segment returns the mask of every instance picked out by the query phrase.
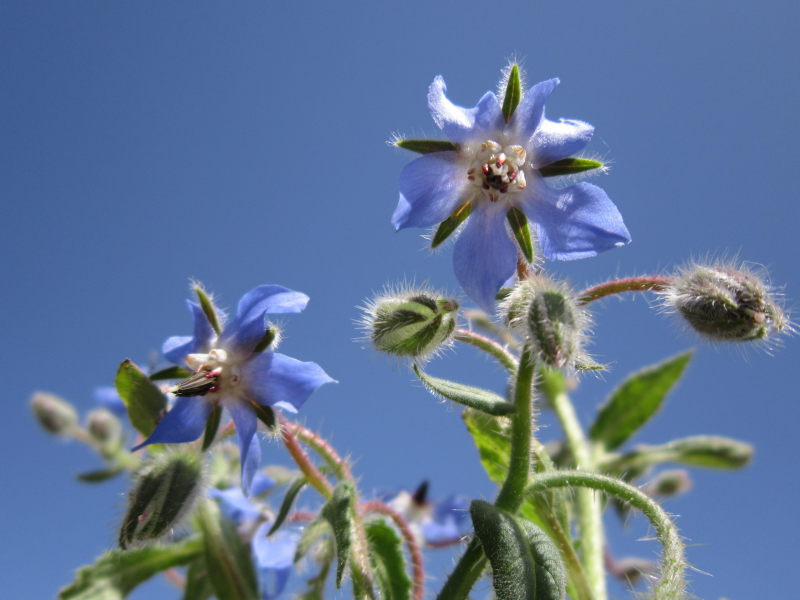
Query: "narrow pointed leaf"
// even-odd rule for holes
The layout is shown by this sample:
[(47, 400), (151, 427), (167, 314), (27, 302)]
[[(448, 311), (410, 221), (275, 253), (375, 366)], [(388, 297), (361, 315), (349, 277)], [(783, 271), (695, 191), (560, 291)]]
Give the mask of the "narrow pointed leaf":
[(182, 380), (191, 376), (192, 372), (178, 366), (173, 366), (161, 370), (154, 373), (149, 376), (150, 381), (175, 380)]
[(219, 335), (222, 330), (219, 316), (211, 300), (200, 286), (196, 285), (194, 289), (198, 297), (199, 302), (202, 309), (209, 322), (217, 335)]
[(410, 600), (412, 583), (405, 569), (405, 561), (402, 549), (402, 540), (391, 526), (381, 519), (376, 519), (366, 524), (366, 534), (376, 583), (380, 592), (381, 599), (390, 600)]
[(566, 592), (566, 571), (559, 551), (551, 539), (546, 535), (544, 531), (535, 524), (524, 519), (517, 519), (517, 522), (524, 531), (535, 566), (536, 574), (536, 600), (564, 600)]
[(308, 482), (305, 477), (300, 476), (291, 483), (287, 490), (277, 516), (274, 523), (267, 534), (269, 537), (278, 530), (288, 515), (295, 500), (299, 494)]
[(277, 424), (274, 411), (271, 407), (258, 404), (259, 403), (251, 402), (255, 413), (259, 420), (266, 425), (269, 430), (273, 431)]
[(644, 369), (631, 375), (614, 391), (606, 402), (600, 409), (597, 418), (590, 431), (591, 440), (603, 443), (608, 451), (618, 448), (649, 420), (660, 407), (666, 396), (682, 375), (694, 352), (690, 351), (680, 354), (661, 363)]
[(122, 473), (125, 469), (120, 466), (115, 466), (115, 467), (82, 473), (77, 475), (77, 479), (83, 482), (90, 483), (96, 483), (108, 480)]
[(194, 537), (183, 542), (162, 547), (145, 547), (122, 551), (115, 550), (107, 552), (99, 557), (94, 564), (82, 568), (77, 571), (75, 581), (61, 590), (58, 596), (59, 600), (119, 600), (125, 597), (137, 586), (158, 573), (177, 566), (188, 564), (202, 555), (203, 543), (199, 537)]
[(522, 99), (521, 85), (518, 65), (514, 64), (509, 74), (505, 95), (502, 108), (502, 112), (506, 122), (508, 122)]
[(127, 408), (129, 418), (133, 426), (145, 437), (149, 436), (166, 411), (167, 403), (165, 396), (159, 390), (131, 360), (127, 359), (121, 363), (116, 376), (116, 386), (118, 394)]
[(182, 600), (206, 600), (214, 594), (209, 580), (204, 558), (201, 557), (190, 564), (186, 577), (186, 584)]
[(507, 213), (507, 218), (520, 250), (528, 263), (533, 263), (534, 259), (534, 253), (533, 244), (531, 236), (529, 224), (527, 218), (523, 212), (513, 206)]
[(220, 424), (222, 412), (222, 406), (218, 405), (213, 410), (209, 416), (205, 427), (202, 448), (204, 452), (209, 449), (213, 442)]
[(448, 238), (471, 214), (471, 200), (462, 205), (455, 211), (444, 221), (438, 227), (431, 241), (431, 248), (436, 248)]
[(575, 174), (603, 167), (603, 163), (597, 161), (577, 158), (567, 158), (548, 165), (539, 169), (540, 174), (544, 177), (549, 177)]
[(333, 496), (321, 509), (321, 514), (328, 522), (333, 530), (336, 547), (337, 562), (336, 581), (337, 590), (341, 588), (342, 581), (347, 560), (350, 552), (352, 541), (352, 525), (355, 515), (354, 501), (355, 497), (355, 490), (352, 482), (342, 481), (336, 486)]
[(490, 391), (430, 376), (421, 371), (415, 364), (414, 372), (427, 388), (435, 394), (441, 397), (494, 416), (503, 416), (515, 412), (515, 407), (504, 398)]
[(303, 558), (319, 539), (325, 535), (330, 535), (332, 529), (329, 523), (324, 516), (320, 516), (310, 523), (303, 531), (299, 540), (294, 559), (294, 563), (298, 562)]
[(398, 147), (422, 154), (426, 154), (434, 152), (447, 151), (453, 151), (457, 149), (450, 141), (443, 140), (412, 139), (414, 140), (400, 140), (394, 143)]

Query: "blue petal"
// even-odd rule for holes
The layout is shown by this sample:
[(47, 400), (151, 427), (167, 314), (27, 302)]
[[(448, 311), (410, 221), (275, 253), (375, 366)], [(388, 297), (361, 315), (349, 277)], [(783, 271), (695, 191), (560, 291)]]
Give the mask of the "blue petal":
[(469, 184), (466, 174), (456, 162), (456, 153), (452, 151), (446, 151), (427, 154), (409, 163), (401, 172), (399, 184), (400, 190), (400, 200), (391, 222), (398, 230), (410, 227), (429, 227), (444, 221), (459, 205), (467, 200), (464, 196)]
[(247, 498), (250, 494), (250, 486), (255, 473), (259, 467), (261, 456), (261, 452), (259, 440), (255, 435), (258, 421), (252, 406), (246, 400), (239, 398), (227, 398), (223, 402), (230, 413), (234, 421), (239, 442), (241, 469), (241, 485), (243, 493)]
[(326, 383), (335, 382), (316, 363), (300, 361), (278, 353), (265, 352), (255, 356), (242, 367), (241, 385), (247, 385), (250, 392), (248, 397), (259, 404), (272, 406), (281, 404), (291, 406), (295, 411), (300, 408), (317, 388)]
[(522, 208), (534, 224), (543, 253), (548, 259), (569, 260), (589, 257), (610, 249), (626, 244), (631, 241), (630, 235), (617, 208), (602, 189), (592, 184), (584, 183), (561, 189), (553, 189), (546, 186), (541, 179), (530, 184)]
[(544, 108), (546, 100), (560, 82), (557, 77), (546, 81), (541, 82), (529, 89), (516, 109), (506, 129), (514, 132), (514, 136), (522, 141), (527, 141), (531, 139), (544, 117)]
[(269, 476), (260, 471), (257, 471), (254, 476), (251, 483), (250, 492), (252, 496), (258, 496), (266, 492), (276, 486), (277, 482)]
[(551, 164), (555, 162), (575, 155), (584, 149), (591, 139), (594, 129), (592, 125), (581, 121), (560, 119), (557, 123), (543, 118), (541, 123), (535, 133), (530, 147), (532, 154), (530, 161), (535, 168), (540, 168)]
[(187, 355), (193, 353), (195, 345), (193, 336), (174, 336), (167, 339), (162, 346), (162, 352), (168, 361), (179, 366), (185, 366), (184, 360)]
[(494, 314), (495, 297), (501, 286), (513, 273), (517, 260), (517, 249), (506, 230), (507, 208), (484, 202), (479, 204), (477, 211), (473, 210), (465, 228), (455, 244), (453, 259), (455, 275), (465, 294), (487, 313)]
[(173, 408), (163, 417), (147, 440), (130, 450), (135, 451), (147, 445), (158, 443), (186, 443), (198, 439), (205, 429), (206, 422), (213, 408), (213, 403), (205, 400), (201, 397), (179, 397)]
[(458, 522), (467, 522), (469, 519), (469, 511), (470, 501), (463, 497), (456, 495), (451, 495), (444, 499), (435, 503), (433, 517), (435, 521), (443, 521), (450, 518), (454, 518)]
[(264, 523), (257, 530), (251, 543), (252, 550), (258, 571), (263, 600), (271, 600), (279, 595), (285, 588), (293, 566), (294, 558), (301, 535), (297, 530), (283, 528), (267, 539), (266, 535), (272, 523)]
[(426, 543), (434, 545), (450, 542), (455, 543), (460, 541), (461, 531), (454, 517), (451, 516), (446, 519), (438, 522), (434, 521), (427, 521), (422, 524), (421, 529), (422, 536)]
[(260, 510), (244, 496), (240, 488), (236, 487), (223, 490), (212, 488), (208, 491), (209, 496), (219, 500), (219, 504), (221, 511), (233, 521), (238, 526), (248, 521), (252, 522), (258, 520), (262, 514)]
[(216, 334), (201, 307), (197, 304), (187, 300), (186, 302), (194, 321), (194, 336), (174, 336), (165, 341), (162, 347), (162, 352), (169, 361), (180, 366), (184, 366), (184, 359), (189, 354), (207, 352)]
[(124, 403), (120, 397), (115, 387), (111, 386), (101, 386), (94, 389), (94, 397), (98, 404), (109, 411), (118, 416), (127, 416), (127, 409)]
[(446, 86), (442, 76), (437, 76), (430, 87), (428, 97), (428, 103), (431, 114), (436, 123), (452, 143), (456, 144), (486, 136), (491, 132), (501, 130), (505, 124), (500, 104), (494, 93), (488, 92), (483, 96), (475, 108), (467, 109), (454, 105), (446, 96)]

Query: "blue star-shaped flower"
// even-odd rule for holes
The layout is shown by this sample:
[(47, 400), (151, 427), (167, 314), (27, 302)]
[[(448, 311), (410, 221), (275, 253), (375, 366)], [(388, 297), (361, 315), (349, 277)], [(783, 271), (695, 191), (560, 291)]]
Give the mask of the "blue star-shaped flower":
[(460, 543), (461, 538), (469, 528), (470, 522), (468, 509), (470, 504), (466, 498), (456, 495), (451, 495), (441, 500), (430, 501), (427, 496), (429, 482), (425, 481), (413, 492), (402, 490), (396, 494), (380, 495), (381, 499), (405, 518), (412, 532), (427, 545), (433, 547), (441, 547)]
[(504, 118), (500, 101), (494, 93), (488, 91), (474, 108), (468, 109), (454, 105), (447, 97), (444, 80), (439, 75), (429, 89), (428, 102), (433, 119), (457, 150), (426, 153), (405, 167), (400, 176), (400, 199), (392, 220), (397, 230), (412, 227), (427, 228), (441, 223), (467, 202), (472, 202), (470, 215), (455, 245), (453, 258), (455, 274), (465, 293), (483, 309), (493, 314), (495, 296), (502, 284), (514, 273), (518, 255), (517, 246), (506, 230), (507, 214), (512, 207), (522, 211), (533, 224), (544, 255), (548, 259), (568, 260), (588, 257), (629, 242), (630, 236), (616, 207), (600, 187), (586, 183), (555, 189), (548, 186), (539, 170), (557, 161), (573, 156), (584, 148), (592, 138), (593, 126), (574, 120), (549, 121), (544, 115), (544, 103), (560, 80), (552, 78), (529, 89), (507, 123)]
[(275, 285), (264, 285), (256, 288), (243, 296), (239, 303), (236, 317), (229, 321), (218, 336), (200, 306), (192, 302), (187, 302), (195, 322), (194, 336), (169, 338), (164, 344), (162, 350), (167, 359), (176, 364), (187, 366), (196, 373), (194, 388), (174, 391), (179, 397), (174, 406), (163, 418), (148, 439), (132, 450), (154, 443), (182, 443), (194, 441), (202, 435), (208, 418), (215, 406), (221, 405), (228, 409), (234, 421), (239, 441), (243, 492), (248, 496), (251, 482), (260, 462), (260, 445), (255, 435), (258, 421), (253, 405), (274, 406), (295, 413), (319, 386), (333, 381), (316, 363), (302, 362), (269, 350), (258, 352), (254, 351), (267, 334), (268, 326), (265, 314), (296, 313), (304, 309), (309, 299), (306, 295)]

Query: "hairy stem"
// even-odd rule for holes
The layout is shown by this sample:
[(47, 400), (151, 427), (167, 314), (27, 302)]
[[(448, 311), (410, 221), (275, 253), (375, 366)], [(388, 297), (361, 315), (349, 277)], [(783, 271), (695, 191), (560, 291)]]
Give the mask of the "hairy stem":
[(577, 296), (579, 303), (584, 305), (601, 298), (626, 292), (663, 290), (671, 284), (672, 280), (668, 278), (656, 276), (642, 276), (616, 280), (597, 285), (582, 291)]
[(636, 488), (616, 479), (603, 475), (578, 471), (558, 471), (545, 473), (536, 476), (529, 488), (529, 493), (537, 493), (559, 487), (573, 487), (578, 486), (600, 491), (617, 497), (637, 508), (648, 518), (656, 530), (657, 536), (663, 547), (661, 578), (652, 590), (654, 600), (676, 600), (684, 598), (685, 582), (684, 575), (685, 561), (682, 543), (676, 527), (658, 503)]
[(352, 479), (352, 475), (346, 461), (343, 460), (329, 444), (318, 435), (304, 427), (281, 418), (281, 422), (282, 426), (289, 430), (300, 441), (308, 445), (329, 464), (338, 479)]
[(503, 367), (511, 373), (516, 372), (518, 368), (516, 357), (502, 346), (493, 340), (489, 338), (469, 330), (457, 329), (454, 333), (454, 339), (463, 343), (469, 344), (489, 354), (500, 362)]
[(330, 483), (311, 462), (308, 456), (302, 448), (290, 429), (283, 422), (281, 425), (281, 432), (282, 438), (287, 449), (294, 460), (309, 482), (326, 500), (331, 498), (333, 494), (333, 488)]

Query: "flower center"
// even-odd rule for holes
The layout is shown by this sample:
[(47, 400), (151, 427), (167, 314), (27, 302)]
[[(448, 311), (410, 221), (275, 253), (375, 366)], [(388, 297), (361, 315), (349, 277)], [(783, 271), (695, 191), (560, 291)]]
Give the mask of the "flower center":
[(522, 168), (526, 160), (526, 152), (520, 145), (510, 145), (503, 147), (498, 143), (492, 140), (482, 143), (467, 173), (468, 179), (487, 192), (492, 202), (497, 202), (501, 194), (523, 190), (527, 184)]
[(207, 354), (190, 354), (185, 359), (187, 366), (196, 371), (193, 375), (176, 385), (171, 387), (169, 391), (178, 396), (201, 396), (218, 391), (225, 386), (233, 387), (237, 385), (241, 377), (241, 370), (239, 364), (232, 362), (232, 357), (223, 349), (213, 349)]

